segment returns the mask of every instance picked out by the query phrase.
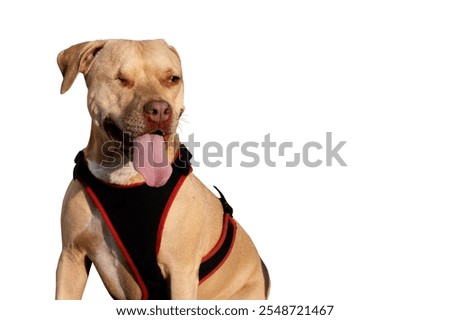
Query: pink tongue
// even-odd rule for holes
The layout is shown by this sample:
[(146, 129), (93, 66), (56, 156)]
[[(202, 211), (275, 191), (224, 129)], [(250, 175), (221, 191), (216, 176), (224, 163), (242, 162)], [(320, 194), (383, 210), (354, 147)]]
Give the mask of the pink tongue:
[(163, 186), (169, 178), (172, 172), (172, 167), (168, 162), (165, 147), (165, 143), (163, 138), (161, 135), (151, 134), (145, 134), (134, 139), (133, 163), (134, 169), (142, 175), (149, 186), (156, 187)]

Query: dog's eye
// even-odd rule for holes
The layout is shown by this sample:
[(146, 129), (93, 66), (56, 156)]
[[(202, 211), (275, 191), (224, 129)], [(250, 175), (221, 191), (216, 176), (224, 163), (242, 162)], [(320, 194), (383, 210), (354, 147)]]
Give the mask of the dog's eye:
[(177, 76), (173, 75), (175, 76), (171, 76), (169, 80), (170, 85), (171, 84), (175, 84), (178, 83), (181, 79), (181, 77)]
[(132, 88), (134, 86), (134, 82), (131, 80), (123, 76), (119, 76), (116, 78), (120, 83), (121, 85), (125, 87)]

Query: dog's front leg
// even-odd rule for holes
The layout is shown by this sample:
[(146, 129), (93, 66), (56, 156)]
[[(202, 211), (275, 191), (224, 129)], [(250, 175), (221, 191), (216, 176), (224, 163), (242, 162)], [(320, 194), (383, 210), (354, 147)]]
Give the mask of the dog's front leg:
[(63, 250), (59, 260), (56, 275), (56, 299), (61, 300), (68, 300), (81, 299), (86, 284), (91, 263), (89, 259), (80, 253), (74, 252), (70, 252), (67, 250)]
[(184, 270), (172, 270), (169, 275), (171, 299), (174, 300), (193, 300), (197, 299), (197, 293), (199, 280), (198, 279), (198, 269), (194, 270), (189, 270), (184, 268)]

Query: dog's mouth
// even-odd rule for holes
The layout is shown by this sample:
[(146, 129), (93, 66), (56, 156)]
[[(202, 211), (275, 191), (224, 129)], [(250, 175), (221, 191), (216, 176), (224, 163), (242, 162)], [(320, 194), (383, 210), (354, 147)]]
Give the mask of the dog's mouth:
[(151, 134), (159, 135), (163, 137), (164, 137), (164, 132), (161, 130), (157, 130), (155, 131)]
[(170, 177), (172, 172), (172, 168), (167, 158), (166, 144), (163, 131), (159, 129), (150, 133), (134, 134), (121, 130), (112, 120), (105, 120), (103, 124), (105, 131), (112, 140), (117, 143), (117, 146), (122, 155), (129, 158), (133, 163), (134, 169), (141, 174), (149, 186), (158, 187), (162, 186), (167, 182)]
[[(128, 146), (127, 142), (129, 142), (131, 137), (131, 134), (125, 132), (118, 127), (112, 120), (106, 119), (103, 123), (104, 130), (112, 141), (116, 142), (122, 142)], [(121, 145), (121, 148), (125, 151), (128, 149), (125, 145)], [(133, 145), (128, 145), (131, 146)]]
[(132, 156), (131, 149), (134, 145), (133, 140), (139, 136), (146, 134), (151, 134), (160, 136), (164, 138), (167, 134), (160, 129), (151, 132), (140, 134), (135, 134), (127, 131), (123, 131), (115, 122), (107, 118), (103, 123), (103, 127), (108, 136), (112, 142), (116, 142), (120, 143), (120, 150), (124, 152), (126, 156), (132, 160)]

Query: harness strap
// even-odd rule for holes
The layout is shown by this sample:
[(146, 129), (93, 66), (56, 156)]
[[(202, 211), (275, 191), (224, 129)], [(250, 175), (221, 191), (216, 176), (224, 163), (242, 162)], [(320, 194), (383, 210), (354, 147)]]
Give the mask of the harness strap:
[[(89, 170), (82, 150), (78, 153), (75, 159), (74, 178), (80, 181), (98, 209), (124, 256), (142, 291), (142, 299), (169, 299), (168, 286), (163, 278), (156, 258), (159, 248), (165, 221), (172, 202), (188, 174), (192, 171), (189, 160), (192, 156), (183, 144), (176, 158), (172, 165), (175, 170), (165, 187), (158, 188), (150, 187), (144, 184), (128, 187), (109, 185), (96, 178)], [(219, 194), (224, 211), (223, 228), (220, 238), (212, 250), (202, 259), (199, 271), (199, 284), (203, 283), (217, 271), (226, 260), (230, 253), (234, 243), (237, 225), (232, 216), (233, 210), (219, 189), (215, 187)]]
[(221, 191), (215, 186), (214, 187), (218, 192), (220, 196), (220, 198), (219, 200), (221, 201), (224, 211), (224, 213), (229, 214), (232, 218), (233, 214), (233, 209), (228, 203)]

